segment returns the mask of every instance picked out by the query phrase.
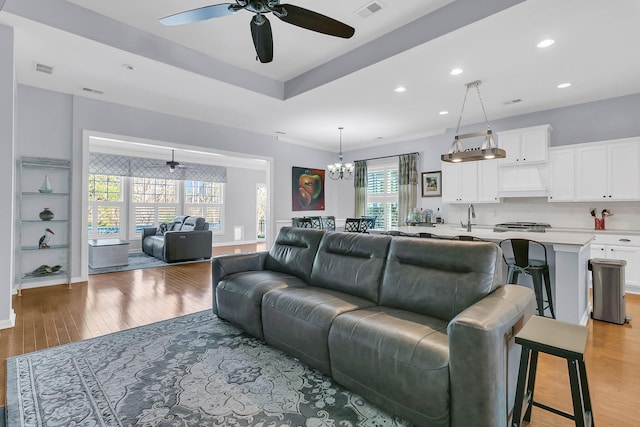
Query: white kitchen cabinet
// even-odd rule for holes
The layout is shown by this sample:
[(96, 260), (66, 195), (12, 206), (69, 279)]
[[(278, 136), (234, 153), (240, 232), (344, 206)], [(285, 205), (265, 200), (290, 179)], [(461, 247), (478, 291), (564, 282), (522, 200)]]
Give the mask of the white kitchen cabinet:
[(496, 160), (482, 160), (484, 161), (453, 163), (442, 162), (443, 184), (443, 202), (452, 204), (457, 203), (499, 203), (498, 190), (498, 166)]
[(500, 199), (498, 193), (498, 184), (499, 174), (498, 161), (496, 160), (478, 161), (478, 192), (477, 201), (481, 203), (499, 203)]
[(640, 292), (640, 236), (608, 235), (597, 235), (590, 247), (590, 259), (599, 258), (623, 260), (627, 263), (625, 267), (625, 281), (626, 289), (635, 292)]
[(506, 151), (506, 157), (499, 160), (500, 166), (539, 163), (547, 162), (548, 158), (548, 151), (551, 129), (550, 125), (544, 125), (526, 128), (497, 132), (498, 140), (498, 146)]
[(548, 200), (551, 202), (559, 202), (574, 201), (575, 197), (575, 150), (571, 149), (562, 149), (560, 150), (550, 150), (549, 155), (549, 196)]
[(499, 160), (499, 183), (498, 194), (502, 197), (536, 197), (548, 195), (548, 172), (547, 163), (551, 127), (547, 125), (498, 132), (498, 145), (506, 151), (506, 158)]
[(443, 179), (443, 203), (459, 203), (476, 202), (478, 197), (478, 162), (448, 163), (443, 161), (442, 165)]
[(597, 201), (608, 200), (615, 201), (640, 199), (640, 169), (637, 165), (640, 161), (640, 139), (636, 138), (626, 141), (585, 146), (576, 149), (576, 194), (575, 201)]

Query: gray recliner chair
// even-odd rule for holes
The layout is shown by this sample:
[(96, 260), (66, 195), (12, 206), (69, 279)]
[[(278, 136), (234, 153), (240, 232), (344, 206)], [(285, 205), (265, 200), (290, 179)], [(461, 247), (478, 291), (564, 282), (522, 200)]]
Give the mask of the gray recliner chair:
[(142, 238), (142, 248), (144, 253), (160, 259), (168, 263), (193, 260), (203, 258), (207, 259), (212, 257), (212, 234), (204, 218), (192, 216), (176, 216), (172, 223), (163, 223), (157, 228), (144, 228)]

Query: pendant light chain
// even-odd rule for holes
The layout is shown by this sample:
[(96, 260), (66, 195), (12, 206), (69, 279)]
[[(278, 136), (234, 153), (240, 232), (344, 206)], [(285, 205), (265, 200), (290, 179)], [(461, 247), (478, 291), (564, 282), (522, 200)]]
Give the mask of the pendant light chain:
[(470, 85), (470, 83), (467, 87), (463, 101), (463, 102), (457, 125), (455, 134), (457, 135), (459, 132), (459, 130), (464, 111), (464, 110), (466, 103)]
[(476, 80), (475, 84), (480, 103), (487, 126), (487, 129), (490, 130), (490, 125), (488, 119), (483, 101), (479, 87), (480, 82)]

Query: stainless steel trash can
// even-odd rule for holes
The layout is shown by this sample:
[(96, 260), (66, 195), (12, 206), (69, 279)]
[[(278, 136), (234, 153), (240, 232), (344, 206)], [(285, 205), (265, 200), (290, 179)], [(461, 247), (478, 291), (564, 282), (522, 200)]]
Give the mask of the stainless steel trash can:
[(588, 269), (592, 271), (592, 297), (593, 303), (592, 318), (613, 323), (623, 324), (631, 320), (626, 317), (625, 284), (625, 272), (626, 260), (595, 258), (588, 261)]

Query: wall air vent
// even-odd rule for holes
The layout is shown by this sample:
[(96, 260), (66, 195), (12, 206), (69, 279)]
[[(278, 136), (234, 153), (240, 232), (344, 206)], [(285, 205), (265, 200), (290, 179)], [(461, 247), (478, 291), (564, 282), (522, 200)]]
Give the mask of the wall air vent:
[(35, 64), (35, 69), (36, 71), (51, 75), (53, 72), (53, 67), (46, 65), (38, 63)]
[(379, 12), (383, 7), (382, 2), (381, 4), (380, 2), (375, 0), (368, 3), (364, 6), (354, 12), (363, 18), (367, 18), (375, 13)]
[(103, 91), (91, 88), (85, 87), (82, 88), (83, 91), (97, 94), (101, 94), (100, 95), (104, 93)]

